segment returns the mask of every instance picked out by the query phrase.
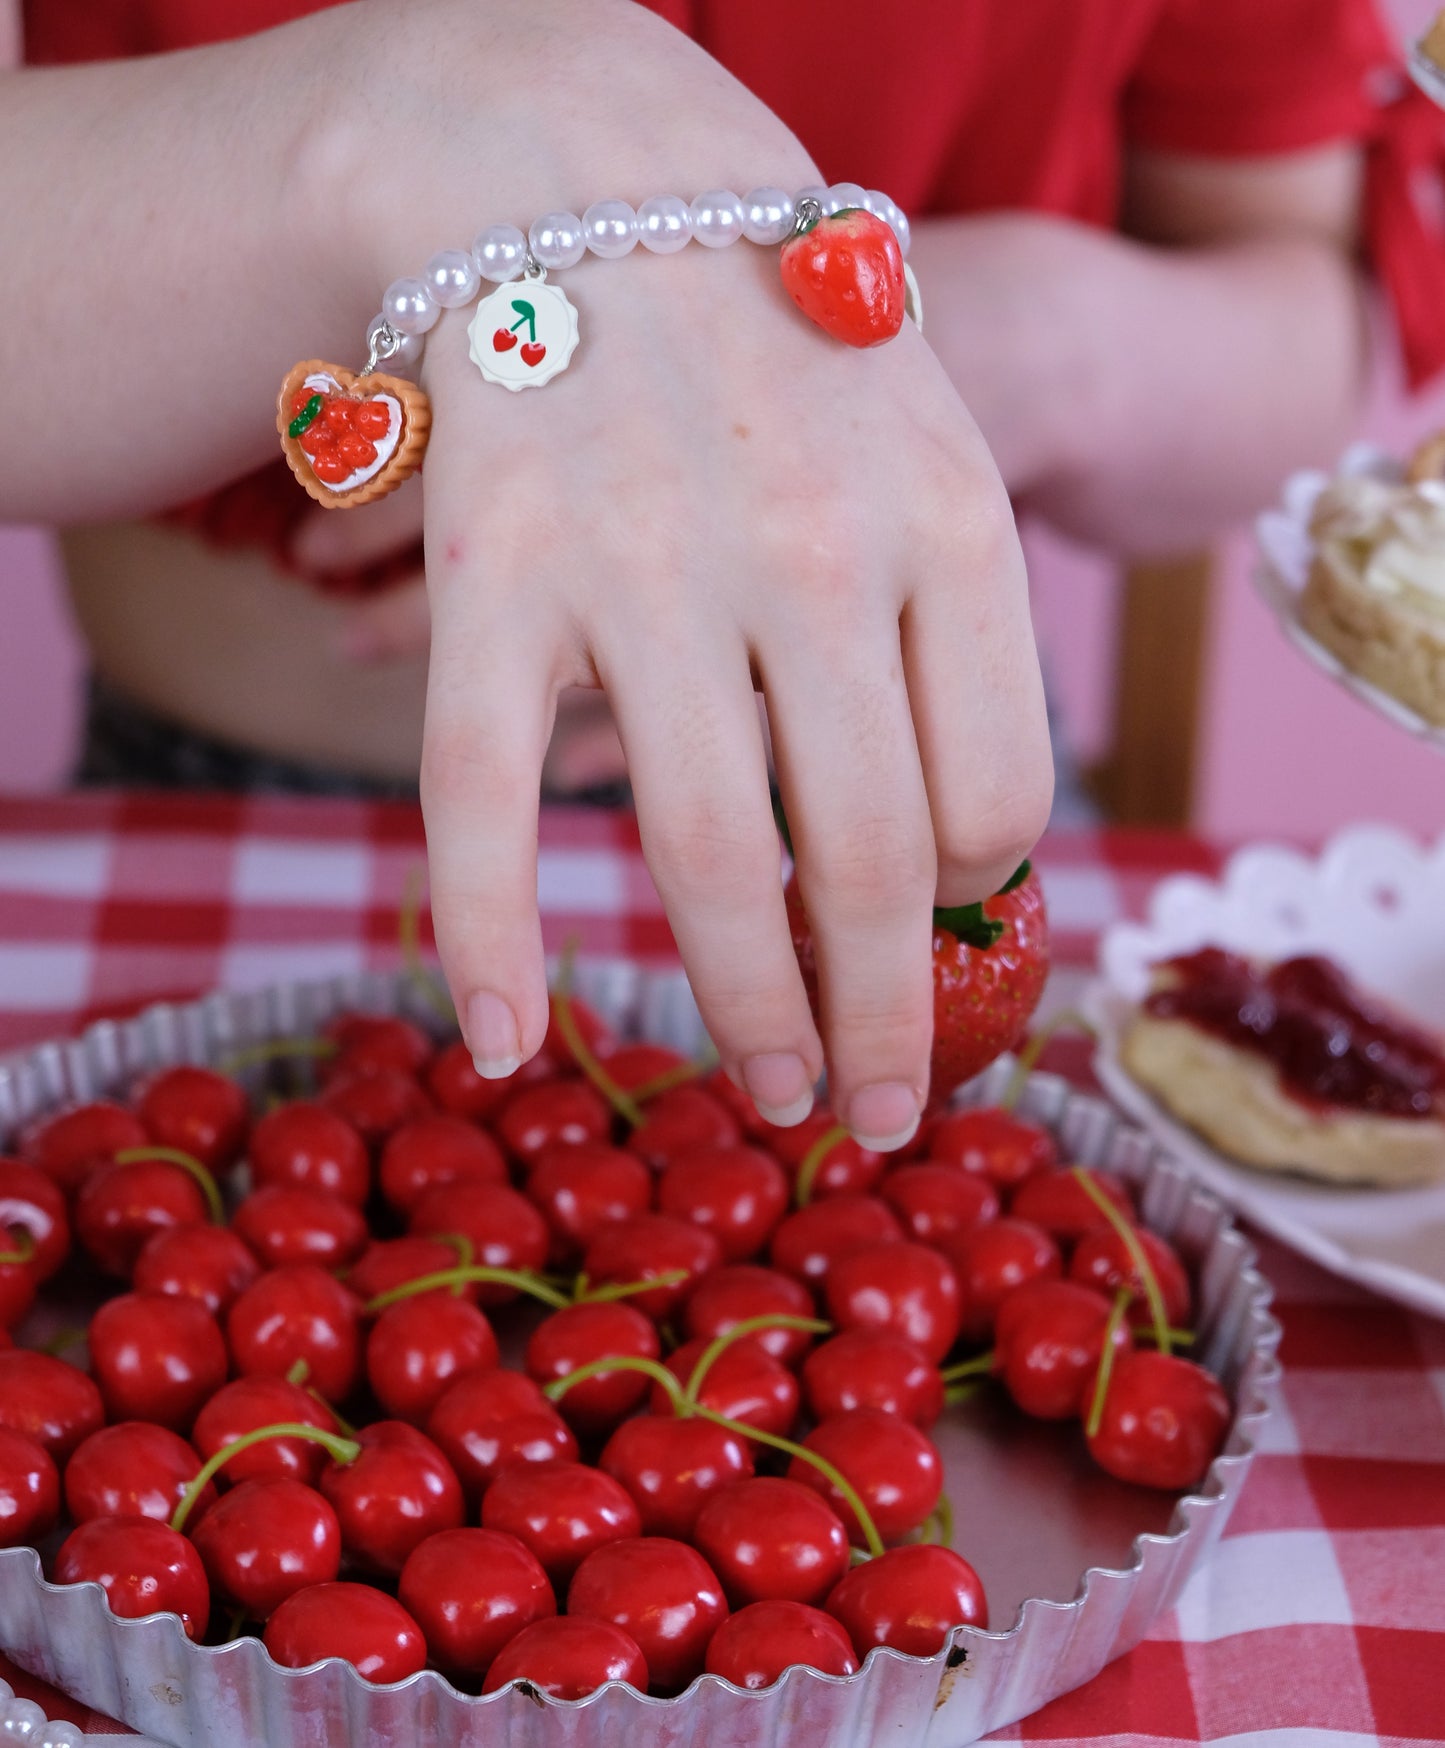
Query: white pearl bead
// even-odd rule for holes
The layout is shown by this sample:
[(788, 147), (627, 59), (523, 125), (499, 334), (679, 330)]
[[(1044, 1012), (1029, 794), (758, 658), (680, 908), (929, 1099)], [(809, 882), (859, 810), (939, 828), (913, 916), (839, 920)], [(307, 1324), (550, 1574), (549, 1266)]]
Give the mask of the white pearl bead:
[(539, 265), (548, 270), (569, 268), (580, 260), (586, 248), (582, 222), (575, 214), (568, 212), (551, 212), (537, 219), (530, 228), (529, 239), (532, 254)]
[(488, 226), (473, 242), (471, 253), (482, 278), (494, 283), (505, 283), (520, 274), (525, 264), (527, 249), (527, 238), (516, 226), (504, 224)]
[(0, 1735), (16, 1743), (28, 1743), (46, 1726), (47, 1720), (39, 1704), (23, 1699), (12, 1699), (5, 1708), (4, 1716), (0, 1718)]
[(725, 190), (710, 190), (699, 195), (691, 202), (690, 209), (694, 237), (699, 243), (711, 248), (720, 248), (736, 242), (743, 234), (743, 203), (737, 195)]
[(434, 326), (440, 315), (439, 307), (434, 301), (427, 286), (420, 278), (406, 277), (395, 281), (388, 287), (382, 298), (382, 313), (400, 333), (415, 335), (424, 334)]
[(892, 199), (881, 190), (872, 190), (865, 193), (865, 208), (875, 216), (892, 225), (896, 219), (898, 209)]
[(75, 1725), (62, 1721), (52, 1721), (34, 1744), (34, 1748), (84, 1748), (85, 1737), (83, 1732)]
[(636, 213), (630, 204), (620, 199), (605, 199), (592, 204), (583, 215), (582, 228), (586, 247), (601, 259), (617, 259), (631, 252), (638, 242), (638, 222)]
[(471, 255), (465, 251), (450, 249), (435, 254), (426, 265), (422, 277), (435, 303), (443, 310), (464, 307), (476, 299), (480, 285), (480, 272)]
[(792, 197), (777, 187), (761, 187), (750, 191), (743, 204), (743, 234), (752, 242), (762, 245), (779, 244), (787, 238), (794, 226), (794, 205)]
[(3, 1679), (0, 1679), (0, 1712), (3, 1712), (14, 1695), (13, 1687)]
[[(400, 347), (387, 358), (378, 362), (378, 369), (385, 372), (396, 372), (415, 367), (419, 363), (424, 351), (423, 341), (418, 335), (402, 334)], [(367, 341), (368, 347), (384, 321), (389, 319), (383, 314), (377, 314), (367, 328)]]
[(866, 208), (867, 192), (857, 183), (842, 182), (831, 186), (828, 192), (827, 211), (834, 213), (845, 209), (858, 208)]
[(637, 213), (640, 241), (649, 251), (660, 254), (671, 254), (684, 248), (692, 236), (692, 220), (689, 205), (680, 196), (655, 196), (643, 202)]

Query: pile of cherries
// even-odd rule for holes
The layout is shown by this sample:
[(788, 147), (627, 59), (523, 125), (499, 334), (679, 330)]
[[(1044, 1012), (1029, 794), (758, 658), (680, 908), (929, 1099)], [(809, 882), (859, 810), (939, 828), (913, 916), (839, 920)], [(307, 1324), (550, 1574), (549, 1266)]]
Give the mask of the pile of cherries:
[(390, 414), (382, 400), (329, 395), (304, 386), (294, 394), (290, 408), (295, 423), (306, 421), (297, 439), (318, 479), (330, 485), (340, 485), (354, 473), (369, 466), (377, 460), (376, 441), (385, 437), (390, 427)]
[[(878, 1644), (929, 1657), (959, 1624), (987, 1624), (980, 1580), (948, 1540), (941, 1459), (928, 1433), (950, 1399), (994, 1376), (1026, 1414), (1079, 1423), (1095, 1460), (1124, 1480), (1177, 1490), (1197, 1484), (1223, 1441), (1231, 1409), (1216, 1379), (1170, 1350), (1191, 1313), (1190, 1277), (1170, 1246), (1138, 1225), (1128, 1187), (1109, 1173), (1063, 1167), (1048, 1134), (999, 1108), (937, 1114), (903, 1155), (861, 1149), (822, 1111), (792, 1130), (771, 1128), (727, 1080), (652, 1044), (620, 1044), (583, 1004), (559, 998), (546, 1050), (507, 1082), (482, 1080), (459, 1041), (440, 1047), (405, 1019), (349, 1014), (262, 1077), (314, 1076), (313, 1090), (255, 1113), (238, 1079), (193, 1065), (157, 1072), (128, 1103), (93, 1101), (37, 1123), (0, 1167), (0, 1545), (37, 1544), (56, 1583), (98, 1581), (119, 1616), (175, 1611), (191, 1638), (212, 1644), (255, 1630), (282, 1666), (340, 1656), (378, 1683), (433, 1666), (473, 1693), (522, 1679), (539, 1692), (577, 1699), (609, 1679), (674, 1696), (706, 1670), (756, 1689), (798, 1664), (845, 1676)], [(57, 1305), (95, 1299), (89, 1326), (37, 1350), (12, 1339), (47, 1280)], [(60, 1356), (84, 1338), (88, 1371)]]

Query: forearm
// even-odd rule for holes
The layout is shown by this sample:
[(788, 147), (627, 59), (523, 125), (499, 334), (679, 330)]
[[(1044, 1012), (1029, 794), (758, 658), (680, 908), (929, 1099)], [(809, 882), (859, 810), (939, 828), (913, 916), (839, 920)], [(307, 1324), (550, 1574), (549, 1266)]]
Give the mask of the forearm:
[(995, 317), (1013, 328), (1012, 347), (1035, 358), (1016, 372), (1025, 413), (994, 377), (971, 292), (950, 298), (949, 265), (965, 285), (969, 220), (952, 221), (953, 235), (920, 241), (944, 271), (927, 279), (929, 335), (991, 442), (997, 427), (1001, 465), (1017, 501), (1077, 538), (1115, 550), (1170, 551), (1204, 540), (1269, 500), (1290, 469), (1334, 458), (1357, 412), (1366, 352), (1360, 276), (1342, 252), (1314, 241), (1269, 239), (1170, 251), (1044, 218), (1005, 221), (1034, 228), (1030, 268), (1011, 307)]
[(808, 159), (780, 123), (679, 34), (622, 0), (439, 1), (424, 7), (364, 0), (234, 44), (141, 61), (0, 74), (0, 259), (5, 260), (10, 317), (0, 328), (0, 371), (25, 424), (0, 473), (0, 519), (68, 521), (141, 512), (213, 486), (274, 454), (273, 395), (288, 365), (309, 354), (359, 363), (366, 325), (386, 284), (444, 246), (466, 246), (482, 226), (594, 199), (811, 177)]

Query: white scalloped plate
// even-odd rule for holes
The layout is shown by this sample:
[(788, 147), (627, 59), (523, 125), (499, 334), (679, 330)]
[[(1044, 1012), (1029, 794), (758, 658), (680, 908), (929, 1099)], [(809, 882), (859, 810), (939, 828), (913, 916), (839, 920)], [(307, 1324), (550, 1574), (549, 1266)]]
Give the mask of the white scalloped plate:
[(1083, 1009), (1100, 1031), (1095, 1068), (1108, 1093), (1205, 1185), (1256, 1224), (1332, 1272), (1427, 1313), (1445, 1317), (1445, 1184), (1410, 1190), (1342, 1187), (1256, 1170), (1231, 1161), (1165, 1113), (1119, 1064), (1118, 1045), (1123, 1020), (1147, 990), (1152, 963), (1210, 944), (1270, 959), (1316, 951), (1332, 958), (1366, 989), (1445, 1035), (1445, 837), (1428, 849), (1393, 829), (1365, 826), (1343, 831), (1316, 859), (1272, 845), (1246, 848), (1232, 857), (1217, 884), (1194, 875), (1165, 879), (1153, 893), (1146, 923), (1114, 925), (1100, 939), (1098, 976), (1084, 993)]
[[(1386, 719), (1445, 753), (1445, 729), (1436, 727), (1409, 707), (1351, 671), (1301, 625), (1299, 613), (1300, 595), (1308, 576), (1313, 550), (1307, 525), (1316, 499), (1332, 477), (1316, 469), (1292, 474), (1284, 485), (1280, 506), (1256, 517), (1255, 532), (1258, 559), (1252, 573), (1257, 593), (1275, 615), (1287, 637), (1323, 672)], [(1398, 482), (1403, 473), (1397, 458), (1374, 446), (1360, 443), (1345, 452), (1336, 474), (1367, 475)]]

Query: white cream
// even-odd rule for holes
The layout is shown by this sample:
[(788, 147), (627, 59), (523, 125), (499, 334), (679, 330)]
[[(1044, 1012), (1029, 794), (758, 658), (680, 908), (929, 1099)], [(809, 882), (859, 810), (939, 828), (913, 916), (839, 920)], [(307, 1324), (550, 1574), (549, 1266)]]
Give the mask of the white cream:
[(1432, 481), (1412, 486), (1361, 476), (1347, 476), (1334, 480), (1320, 495), (1311, 514), (1310, 532), (1320, 546), (1334, 545), (1366, 587), (1380, 594), (1400, 598), (1426, 611), (1445, 614), (1445, 483)]

